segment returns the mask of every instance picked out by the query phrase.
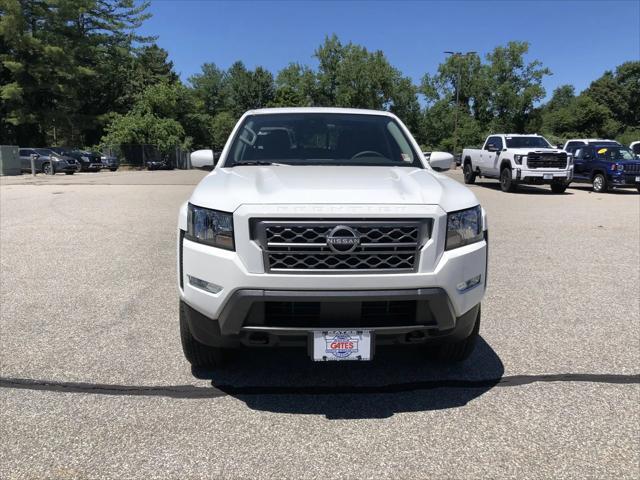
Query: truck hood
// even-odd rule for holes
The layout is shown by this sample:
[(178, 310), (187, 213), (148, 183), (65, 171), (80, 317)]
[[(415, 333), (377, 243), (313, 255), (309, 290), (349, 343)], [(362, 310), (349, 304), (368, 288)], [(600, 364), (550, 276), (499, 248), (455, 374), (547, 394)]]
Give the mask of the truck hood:
[(521, 154), (525, 155), (530, 152), (551, 153), (561, 153), (565, 150), (554, 148), (527, 147), (529, 148), (509, 148), (509, 151), (515, 154)]
[(425, 169), (402, 167), (306, 166), (244, 166), (232, 168), (217, 168), (201, 181), (193, 193), (190, 202), (199, 206), (230, 212), (245, 204), (406, 204), (439, 205), (446, 211), (458, 210), (474, 206), (479, 203), (471, 191), (459, 183), (442, 174)]

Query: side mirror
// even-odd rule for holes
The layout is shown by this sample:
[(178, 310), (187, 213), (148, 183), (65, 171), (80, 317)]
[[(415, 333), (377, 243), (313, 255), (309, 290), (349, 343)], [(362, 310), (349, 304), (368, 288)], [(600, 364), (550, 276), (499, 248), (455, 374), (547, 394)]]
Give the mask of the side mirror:
[(496, 145), (492, 144), (488, 144), (490, 145), (487, 145), (486, 150), (490, 152), (497, 152), (499, 150)]
[(453, 155), (449, 153), (445, 152), (431, 152), (429, 159), (429, 163), (432, 168), (436, 171), (444, 171), (449, 170), (452, 166), (454, 159)]
[(191, 164), (194, 168), (213, 167), (214, 165), (214, 152), (208, 148), (203, 150), (199, 150), (192, 152), (190, 156)]

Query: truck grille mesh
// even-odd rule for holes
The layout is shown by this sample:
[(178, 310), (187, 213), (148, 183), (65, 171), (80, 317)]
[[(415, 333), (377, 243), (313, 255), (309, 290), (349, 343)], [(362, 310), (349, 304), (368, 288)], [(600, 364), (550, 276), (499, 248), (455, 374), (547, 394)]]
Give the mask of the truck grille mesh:
[(567, 155), (565, 152), (555, 153), (544, 153), (530, 152), (527, 156), (527, 166), (532, 169), (539, 168), (566, 168), (567, 164)]
[[(431, 222), (422, 220), (380, 221), (342, 220), (317, 221), (307, 220), (256, 221), (253, 230), (254, 239), (258, 241), (264, 252), (265, 269), (270, 272), (287, 271), (344, 271), (348, 272), (380, 270), (387, 271), (410, 271), (415, 269), (419, 250), (423, 243), (429, 237)], [(356, 245), (339, 244), (332, 248), (328, 241), (329, 237), (341, 236), (357, 239)]]

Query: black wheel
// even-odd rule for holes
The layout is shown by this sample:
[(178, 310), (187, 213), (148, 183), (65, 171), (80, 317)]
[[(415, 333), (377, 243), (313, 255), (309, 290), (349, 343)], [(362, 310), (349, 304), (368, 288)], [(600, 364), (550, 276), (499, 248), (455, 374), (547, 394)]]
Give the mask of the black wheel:
[(72, 175), (76, 172), (70, 171), (65, 171), (65, 174), (68, 175)]
[(52, 168), (51, 163), (47, 162), (48, 163), (43, 163), (42, 168), (42, 173), (46, 174), (44, 175), (48, 175), (52, 174)]
[(500, 179), (500, 185), (503, 192), (514, 192), (516, 189), (516, 183), (513, 181), (511, 169), (506, 167), (501, 170)]
[(112, 173), (113, 172), (117, 171), (117, 168), (111, 168), (109, 169)]
[(553, 182), (555, 183), (551, 183), (551, 188), (552, 192), (557, 194), (561, 194), (565, 192), (568, 186), (566, 183), (562, 182)]
[(601, 173), (597, 173), (593, 178), (593, 190), (598, 193), (603, 193), (607, 192), (609, 188), (607, 180), (605, 176)]
[(434, 347), (429, 348), (428, 353), (430, 358), (436, 361), (444, 363), (455, 363), (465, 361), (472, 353), (478, 340), (481, 318), (481, 310), (479, 309), (473, 329), (467, 338), (457, 342), (448, 343), (444, 343), (433, 348)]
[(640, 187), (637, 187), (638, 192), (640, 193)]
[(181, 342), (184, 354), (187, 360), (195, 367), (212, 368), (221, 365), (224, 360), (224, 350), (205, 345), (197, 341), (192, 335), (188, 325), (187, 316), (184, 310), (186, 307), (184, 303), (180, 301), (180, 310), (179, 314)]
[(475, 182), (476, 178), (476, 173), (473, 171), (472, 166), (470, 162), (465, 163), (463, 170), (464, 180), (465, 185), (466, 184), (472, 184)]

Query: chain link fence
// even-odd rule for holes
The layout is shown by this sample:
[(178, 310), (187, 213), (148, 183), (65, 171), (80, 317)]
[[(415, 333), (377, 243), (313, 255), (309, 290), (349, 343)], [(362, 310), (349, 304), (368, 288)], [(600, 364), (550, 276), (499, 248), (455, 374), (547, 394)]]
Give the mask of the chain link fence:
[(117, 157), (122, 165), (142, 168), (147, 167), (150, 163), (161, 164), (166, 168), (188, 169), (192, 168), (190, 162), (190, 151), (181, 147), (173, 147), (162, 149), (155, 145), (147, 144), (117, 144), (103, 146), (103, 153), (109, 156)]

